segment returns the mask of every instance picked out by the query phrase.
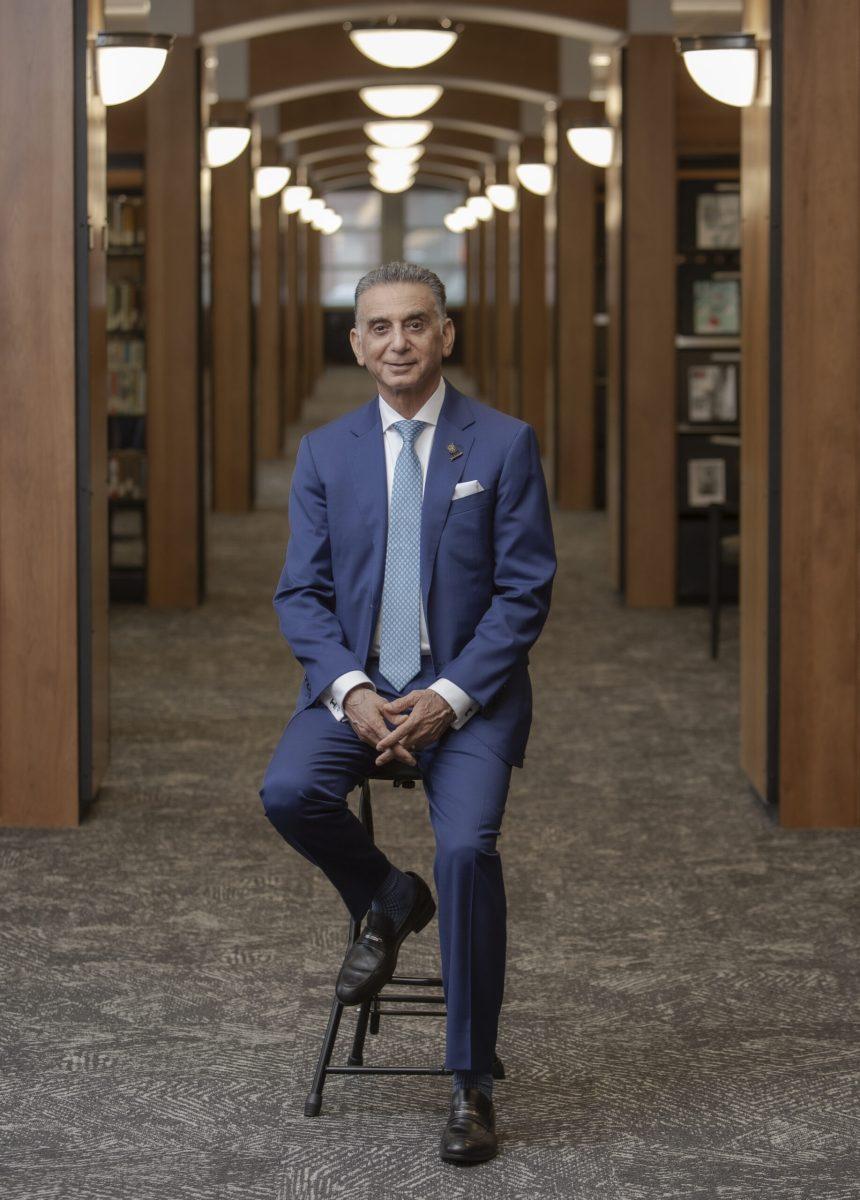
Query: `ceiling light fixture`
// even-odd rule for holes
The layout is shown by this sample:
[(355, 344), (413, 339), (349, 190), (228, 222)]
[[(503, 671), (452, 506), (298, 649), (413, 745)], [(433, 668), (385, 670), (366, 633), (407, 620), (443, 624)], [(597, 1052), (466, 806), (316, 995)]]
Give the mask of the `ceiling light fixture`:
[(284, 212), (288, 214), (292, 214), (297, 213), (305, 202), (311, 198), (312, 194), (312, 190), (310, 186), (304, 185), (292, 185), (285, 188), (281, 200), (281, 206)]
[(363, 125), (363, 131), (370, 140), (378, 145), (388, 148), (401, 148), (414, 145), (426, 139), (433, 127), (432, 121), (381, 121), (379, 122), (368, 122)]
[(283, 189), (289, 180), (291, 173), (291, 167), (275, 165), (271, 166), (262, 166), (255, 169), (255, 192), (260, 199), (272, 197)]
[(369, 157), (373, 162), (399, 164), (410, 164), (416, 162), (425, 152), (425, 146), (412, 146), (391, 148), (374, 145), (370, 145), (366, 148)]
[(174, 40), (174, 35), (142, 32), (110, 32), (102, 31), (97, 33), (95, 40), (95, 67), (98, 92), (104, 104), (110, 107), (132, 99), (146, 91), (160, 75)]
[(398, 69), (416, 69), (436, 61), (449, 51), (456, 41), (462, 26), (455, 27), (448, 18), (439, 21), (427, 20), (399, 20), (394, 16), (381, 21), (359, 22), (345, 22), (344, 26), (354, 46), (366, 57), (382, 66)]
[(566, 137), (571, 148), (575, 154), (589, 164), (599, 167), (608, 167), (612, 161), (614, 144), (614, 129), (608, 125), (581, 124), (572, 126), (566, 130)]
[(485, 194), (496, 209), (508, 213), (512, 212), (516, 207), (516, 188), (509, 184), (496, 183), (487, 186)]
[(542, 162), (528, 162), (518, 164), (516, 168), (516, 175), (521, 185), (533, 194), (543, 197), (547, 196), (551, 190), (553, 179), (553, 170), (550, 165)]
[(474, 214), (480, 221), (488, 221), (493, 215), (493, 206), (490, 200), (484, 195), (472, 195), (466, 201), (466, 208)]
[(247, 148), (251, 135), (250, 126), (232, 122), (222, 124), (218, 123), (210, 124), (206, 131), (206, 159), (209, 166), (213, 168), (225, 165), (235, 160)]
[(437, 102), (443, 93), (443, 88), (438, 85), (364, 86), (359, 91), (360, 98), (372, 111), (389, 118), (413, 118), (425, 112)]
[(737, 107), (748, 107), (754, 103), (758, 82), (758, 50), (754, 33), (675, 38), (675, 43), (691, 77), (705, 93), (723, 103)]

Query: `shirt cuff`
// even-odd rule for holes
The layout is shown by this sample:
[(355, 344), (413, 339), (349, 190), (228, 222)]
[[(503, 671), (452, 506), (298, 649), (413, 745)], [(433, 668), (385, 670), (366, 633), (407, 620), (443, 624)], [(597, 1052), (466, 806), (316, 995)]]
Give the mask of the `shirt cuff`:
[(335, 679), (331, 685), (323, 690), (318, 700), (330, 710), (337, 720), (342, 721), (347, 719), (343, 707), (343, 703), (349, 691), (359, 684), (367, 684), (376, 691), (375, 685), (363, 671), (356, 670), (344, 674)]
[(472, 697), (457, 685), (442, 676), (430, 685), (430, 690), (434, 690), (445, 699), (455, 712), (455, 719), (451, 726), (455, 729), (459, 729), (479, 710), (480, 706)]

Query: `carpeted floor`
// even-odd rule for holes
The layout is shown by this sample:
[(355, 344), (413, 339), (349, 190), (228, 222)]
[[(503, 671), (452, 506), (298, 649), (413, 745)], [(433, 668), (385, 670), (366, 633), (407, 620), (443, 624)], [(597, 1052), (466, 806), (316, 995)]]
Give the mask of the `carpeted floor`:
[[(439, 1163), (436, 1147), (447, 1109), (448, 1078), (329, 1080), (320, 1118), (307, 1120), (302, 1109), (346, 935), (345, 911), (327, 881), (285, 845), (266, 819), (256, 789), (293, 703), (300, 672), (278, 632), (271, 601), (285, 546), (289, 463), (263, 463), (258, 509), (254, 514), (210, 517), (210, 599), (196, 612), (157, 613), (126, 606), (112, 611), (113, 759), (107, 784), (80, 829), (69, 831), (0, 830), (2, 996), (0, 1100), (0, 1195), (15, 1200), (356, 1200), (729, 1198), (733, 1200), (857, 1200), (858, 1140), (857, 834), (781, 830), (763, 813), (737, 766), (738, 613), (727, 611), (721, 660), (709, 661), (705, 610), (627, 611), (607, 583), (606, 521), (602, 514), (556, 514), (559, 568), (550, 620), (532, 655), (537, 712), (524, 770), (514, 772), (502, 842), (510, 916), (508, 977), (499, 1048), (509, 1074), (496, 1091), (502, 1150), (496, 1161), (468, 1172)], [(393, 859), (430, 877), (434, 845), (421, 794), (388, 790), (377, 798), (378, 839)], [(385, 1021), (366, 1061), (442, 1062), (441, 1021)], [(308, 420), (323, 419), (372, 395), (366, 375), (344, 369), (325, 376)], [(436, 923), (404, 946), (400, 969), (436, 970)]]

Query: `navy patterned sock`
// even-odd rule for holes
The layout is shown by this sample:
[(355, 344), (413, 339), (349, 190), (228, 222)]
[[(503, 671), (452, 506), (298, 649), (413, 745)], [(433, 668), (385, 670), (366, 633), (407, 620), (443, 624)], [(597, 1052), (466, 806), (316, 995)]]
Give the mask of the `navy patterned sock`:
[(401, 924), (411, 908), (415, 897), (416, 884), (413, 878), (392, 865), (389, 874), (372, 900), (371, 908), (390, 917), (396, 926)]
[(493, 1077), (491, 1072), (460, 1071), (455, 1069), (452, 1078), (452, 1089), (472, 1087), (481, 1090), (488, 1098), (492, 1100), (493, 1088)]

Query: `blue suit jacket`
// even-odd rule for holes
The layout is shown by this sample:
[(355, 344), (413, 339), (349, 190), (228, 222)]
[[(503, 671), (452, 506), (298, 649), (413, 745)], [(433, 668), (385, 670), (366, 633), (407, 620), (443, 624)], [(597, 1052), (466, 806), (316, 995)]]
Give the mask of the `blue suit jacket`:
[[(460, 393), (448, 380), (427, 468), (421, 515), (421, 587), (435, 672), (456, 683), (482, 705), (467, 727), (506, 761), (522, 767), (533, 712), (527, 653), (540, 633), (548, 613), (556, 561), (548, 499), (535, 432), (530, 425)], [(382, 595), (388, 520), (386, 463), (377, 395), (368, 404), (305, 435), (299, 445), (289, 501), (290, 535), (283, 568), (273, 600), (282, 633), (305, 671), (294, 715), (311, 705), (334, 679), (350, 670), (364, 670)], [(456, 482), (477, 478), (485, 490), (450, 502)], [(463, 453), (452, 459), (446, 446), (453, 441)]]

